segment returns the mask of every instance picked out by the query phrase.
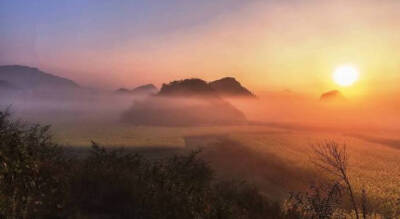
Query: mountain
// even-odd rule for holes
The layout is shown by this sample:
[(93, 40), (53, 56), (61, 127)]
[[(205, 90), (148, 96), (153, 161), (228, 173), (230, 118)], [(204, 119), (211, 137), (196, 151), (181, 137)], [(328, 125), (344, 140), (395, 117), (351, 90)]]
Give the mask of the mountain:
[(323, 101), (341, 101), (345, 100), (345, 98), (341, 92), (337, 90), (333, 90), (326, 92), (321, 95), (320, 100)]
[(160, 96), (179, 96), (183, 97), (192, 96), (218, 96), (217, 92), (205, 81), (200, 79), (194, 78), (192, 79), (187, 79), (176, 81), (171, 82), (167, 84), (163, 84), (161, 89), (159, 93), (157, 94)]
[(231, 96), (240, 97), (238, 96), (247, 97), (256, 97), (249, 90), (241, 85), (235, 78), (231, 77), (227, 77), (208, 83), (204, 80), (195, 78), (191, 79), (187, 79), (176, 81), (171, 82), (163, 85), (158, 95), (163, 96)]
[(158, 91), (158, 89), (152, 84), (148, 84), (140, 86), (139, 86), (131, 90), (125, 88), (121, 88), (115, 91), (116, 93), (121, 94), (138, 95), (152, 95), (157, 93)]
[(231, 125), (246, 124), (247, 120), (243, 113), (231, 104), (222, 99), (217, 91), (213, 88), (204, 80), (195, 78), (173, 81), (163, 85), (158, 94), (139, 101), (136, 101), (130, 109), (123, 114), (122, 121), (137, 125), (150, 125), (173, 126), (187, 126), (210, 125)]
[(3, 90), (18, 90), (18, 88), (12, 84), (6, 81), (2, 80), (0, 80), (0, 89)]
[(131, 108), (122, 115), (122, 121), (128, 123), (136, 125), (161, 126), (192, 126), (215, 125), (235, 125), (246, 124), (247, 122), (245, 115), (239, 110), (229, 103), (219, 98), (195, 97), (176, 97), (149, 96), (147, 99), (135, 101)]
[(0, 66), (0, 80), (5, 81), (21, 89), (26, 89), (30, 90), (35, 89), (49, 88), (53, 89), (68, 88), (79, 88), (79, 85), (71, 80), (61, 77), (56, 76), (42, 71), (36, 68), (29, 67), (25, 66), (15, 65), (7, 65), (5, 66)]
[(219, 94), (222, 96), (236, 96), (251, 97), (255, 97), (255, 95), (251, 93), (248, 89), (242, 86), (235, 78), (231, 77), (226, 77), (209, 83), (210, 87), (214, 89)]
[(158, 90), (153, 84), (147, 84), (145, 85), (139, 86), (135, 88), (131, 91), (134, 94), (155, 94), (159, 91)]
[(120, 88), (116, 90), (115, 89), (115, 93), (120, 94), (130, 94), (131, 92), (131, 90), (124, 88)]

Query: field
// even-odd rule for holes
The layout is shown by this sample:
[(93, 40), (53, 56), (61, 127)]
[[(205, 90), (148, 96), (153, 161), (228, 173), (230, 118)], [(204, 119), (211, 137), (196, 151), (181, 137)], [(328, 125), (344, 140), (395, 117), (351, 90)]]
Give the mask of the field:
[(350, 165), (349, 174), (359, 196), (362, 189), (366, 189), (369, 202), (378, 212), (390, 215), (400, 211), (398, 203), (400, 196), (400, 167), (399, 163), (400, 151), (398, 140), (387, 132), (383, 135), (378, 133), (363, 134), (351, 133), (338, 130), (321, 131), (293, 126), (266, 125), (262, 126), (229, 126), (207, 127), (146, 127), (115, 123), (82, 123), (81, 125), (71, 124), (54, 125), (53, 130), (56, 139), (60, 144), (75, 148), (84, 148), (90, 145), (91, 140), (105, 146), (116, 147), (124, 147), (156, 157), (195, 150), (201, 148), (201, 155), (213, 168), (219, 177), (244, 179), (260, 187), (264, 193), (272, 199), (281, 201), (288, 197), (290, 191), (303, 191), (314, 183), (329, 178), (311, 163), (313, 157), (310, 145), (332, 139), (342, 143), (346, 143), (348, 152), (350, 156)]
[(62, 108), (45, 112), (41, 109), (17, 112), (15, 116), (25, 121), (52, 125), (51, 131), (59, 144), (66, 146), (73, 156), (82, 156), (93, 141), (103, 146), (118, 148), (122, 147), (155, 158), (169, 156), (178, 153), (186, 153), (200, 148), (202, 158), (208, 162), (215, 171), (217, 177), (239, 179), (243, 179), (258, 186), (271, 200), (284, 201), (291, 192), (304, 191), (313, 184), (330, 178), (313, 164), (313, 155), (311, 145), (331, 140), (346, 144), (350, 159), (349, 173), (358, 197), (364, 188), (371, 206), (378, 212), (388, 215), (399, 214), (400, 210), (399, 200), (400, 196), (400, 140), (397, 130), (383, 129), (364, 126), (360, 129), (352, 127), (339, 128), (311, 126), (304, 123), (283, 123), (275, 122), (236, 126), (161, 127), (151, 126), (136, 126), (121, 122), (119, 118), (121, 111), (117, 108), (98, 108), (86, 111), (71, 109)]

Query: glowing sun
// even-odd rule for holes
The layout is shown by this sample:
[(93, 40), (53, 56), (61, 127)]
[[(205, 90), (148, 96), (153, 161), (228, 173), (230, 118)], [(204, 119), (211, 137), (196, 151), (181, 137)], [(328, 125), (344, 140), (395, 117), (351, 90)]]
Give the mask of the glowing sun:
[(343, 65), (336, 68), (333, 73), (333, 78), (334, 82), (341, 86), (349, 86), (351, 85), (358, 80), (359, 74), (359, 72), (357, 68), (353, 66), (349, 65)]

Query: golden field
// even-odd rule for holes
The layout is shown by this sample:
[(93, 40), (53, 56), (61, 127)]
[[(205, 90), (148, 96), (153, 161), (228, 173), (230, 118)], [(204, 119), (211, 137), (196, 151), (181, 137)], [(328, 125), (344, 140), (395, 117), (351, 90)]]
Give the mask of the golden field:
[(114, 123), (104, 124), (87, 124), (76, 125), (54, 125), (53, 130), (56, 140), (63, 145), (78, 147), (84, 147), (89, 146), (91, 140), (105, 146), (123, 147), (135, 150), (135, 148), (163, 148), (167, 150), (154, 150), (154, 153), (163, 153), (170, 148), (176, 151), (188, 151), (202, 148), (201, 156), (216, 170), (218, 176), (232, 178), (243, 178), (261, 188), (270, 198), (281, 201), (288, 197), (290, 191), (302, 191), (308, 188), (311, 184), (329, 178), (322, 171), (314, 166), (312, 162), (313, 156), (311, 145), (328, 140), (334, 140), (346, 144), (350, 159), (349, 173), (356, 192), (360, 193), (362, 189), (366, 189), (369, 202), (379, 212), (389, 215), (400, 211), (399, 205), (400, 191), (400, 166), (399, 162), (400, 148), (396, 148), (396, 136), (382, 135), (375, 133), (359, 135), (338, 130), (334, 131), (320, 131), (295, 127), (274, 125), (268, 126), (249, 126), (187, 127), (148, 127)]

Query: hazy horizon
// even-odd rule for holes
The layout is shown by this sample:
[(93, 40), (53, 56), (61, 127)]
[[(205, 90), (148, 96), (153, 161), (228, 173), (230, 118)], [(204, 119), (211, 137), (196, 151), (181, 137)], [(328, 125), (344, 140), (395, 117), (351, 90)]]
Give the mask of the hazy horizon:
[[(140, 84), (153, 83), (157, 85), (174, 80), (195, 77), (209, 81), (232, 75), (257, 93), (289, 89), (317, 96), (327, 90), (340, 89), (346, 96), (363, 97), (373, 94), (398, 93), (397, 84), (399, 68), (399, 57), (394, 53), (400, 46), (396, 43), (400, 22), (400, 2), (391, 0), (379, 1), (297, 1), (201, 1), (144, 2), (140, 1), (71, 1), (65, 2), (43, 1), (0, 1), (0, 65), (17, 64), (37, 67), (45, 71), (69, 78), (85, 86), (112, 89), (120, 87), (133, 87)], [(340, 87), (332, 82), (331, 75), (336, 66), (350, 63), (360, 68), (360, 80), (351, 87), (347, 88)]]
[(229, 218), (233, 219), (282, 218), (400, 218), (400, 118), (399, 114), (400, 98), (400, 0), (64, 0), (0, 0), (0, 218)]

